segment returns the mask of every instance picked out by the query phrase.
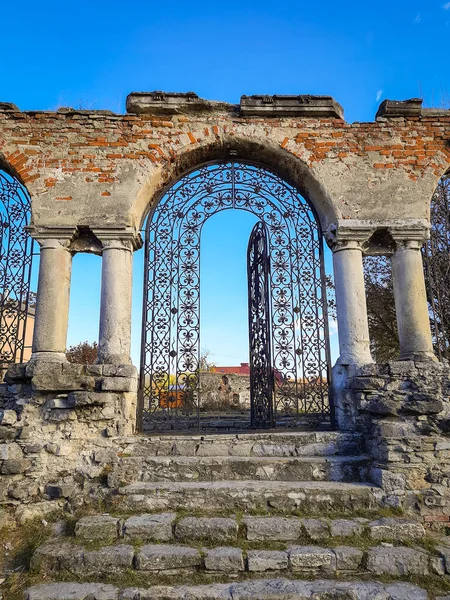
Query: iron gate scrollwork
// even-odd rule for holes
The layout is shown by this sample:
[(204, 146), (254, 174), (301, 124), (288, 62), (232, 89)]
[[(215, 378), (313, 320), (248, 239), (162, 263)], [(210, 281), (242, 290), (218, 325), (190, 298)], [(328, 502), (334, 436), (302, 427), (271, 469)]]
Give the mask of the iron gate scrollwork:
[(329, 418), (331, 413), (328, 393), (330, 359), (322, 235), (318, 221), (311, 205), (291, 186), (275, 174), (261, 167), (241, 161), (206, 164), (182, 177), (167, 190), (148, 218), (146, 227), (144, 296), (139, 405), (140, 425), (143, 429), (179, 429), (200, 424), (202, 417), (200, 345), (200, 242), (203, 225), (212, 216), (224, 210), (239, 209), (253, 213), (267, 230), (267, 253), (272, 266), (268, 286), (271, 326), (272, 366), (275, 376), (274, 412), (277, 420), (287, 417)]
[(430, 321), (434, 348), (439, 360), (450, 359), (450, 173), (447, 173), (440, 181), (431, 200), (430, 211), (431, 226), (429, 239), (422, 248), (427, 294), (430, 312)]
[(24, 362), (24, 357), (27, 350), (31, 353), (31, 343), (27, 344), (27, 325), (32, 308), (30, 306), (30, 283), (34, 242), (27, 232), (26, 227), (30, 221), (30, 200), (27, 191), (19, 181), (4, 171), (0, 171), (0, 351), (0, 363), (2, 374), (7, 364), (17, 362)]
[(269, 297), (270, 292), (269, 288), (270, 264), (267, 249), (268, 245), (267, 232), (264, 224), (260, 221), (254, 226), (250, 237), (247, 254), (248, 284), (249, 341), (250, 367), (250, 400), (251, 412), (250, 423), (253, 428), (274, 427), (273, 393), (274, 389), (274, 374), (272, 365), (270, 308)]

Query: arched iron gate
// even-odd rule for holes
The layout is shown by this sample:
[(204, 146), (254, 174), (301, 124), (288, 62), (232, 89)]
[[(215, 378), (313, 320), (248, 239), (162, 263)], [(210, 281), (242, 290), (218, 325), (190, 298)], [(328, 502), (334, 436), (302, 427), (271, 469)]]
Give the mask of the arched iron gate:
[(312, 207), (295, 189), (273, 173), (252, 164), (230, 161), (205, 165), (186, 175), (169, 188), (148, 218), (146, 230), (145, 257), (145, 272), (139, 405), (140, 425), (142, 429), (182, 429), (201, 423), (202, 405), (200, 389), (200, 242), (202, 227), (209, 217), (223, 210), (238, 209), (253, 213), (264, 225), (268, 233), (268, 255), (271, 265), (270, 283), (268, 287), (271, 318), (272, 367), (276, 381), (275, 416), (311, 416), (314, 420), (330, 418), (331, 412), (329, 399), (330, 359), (322, 233)]
[(3, 171), (0, 171), (0, 324), (0, 368), (2, 376), (8, 364), (24, 361), (31, 352), (31, 336), (29, 318), (34, 315), (34, 310), (30, 305), (30, 283), (34, 243), (26, 229), (30, 222), (30, 214), (31, 208), (29, 195), (23, 185), (15, 178)]

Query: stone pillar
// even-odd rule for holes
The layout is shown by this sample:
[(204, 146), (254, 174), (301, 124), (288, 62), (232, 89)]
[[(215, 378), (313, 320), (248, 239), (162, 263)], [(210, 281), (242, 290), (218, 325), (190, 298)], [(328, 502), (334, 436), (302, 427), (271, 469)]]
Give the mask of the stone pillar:
[(334, 245), (333, 252), (334, 275), (340, 356), (337, 362), (342, 365), (352, 365), (359, 366), (373, 362), (370, 351), (369, 333), (364, 280), (361, 242), (353, 240), (339, 242)]
[(64, 362), (66, 358), (66, 349), (68, 322), (72, 257), (69, 247), (70, 239), (41, 237), (37, 234), (36, 238), (40, 246), (40, 260), (37, 299), (31, 360), (44, 360), (52, 362)]
[(132, 272), (132, 262), (133, 242), (129, 239), (102, 239), (102, 272), (100, 318), (98, 356), (98, 363), (125, 364), (131, 363), (130, 353), (131, 339)]
[(400, 360), (420, 359), (425, 360), (436, 360), (433, 349), (428, 309), (421, 251), (422, 240), (410, 240), (397, 240), (397, 249), (391, 258), (396, 312), (399, 335), (400, 351)]

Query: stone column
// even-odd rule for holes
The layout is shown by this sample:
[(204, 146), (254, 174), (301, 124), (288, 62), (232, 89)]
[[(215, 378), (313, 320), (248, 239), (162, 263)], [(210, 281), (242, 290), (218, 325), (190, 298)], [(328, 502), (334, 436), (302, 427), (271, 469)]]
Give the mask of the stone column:
[(72, 255), (69, 249), (70, 239), (43, 237), (34, 236), (40, 245), (40, 260), (37, 299), (31, 360), (43, 360), (53, 362), (64, 362), (66, 358), (66, 349), (68, 322), (72, 260)]
[(102, 272), (100, 318), (98, 356), (98, 363), (125, 364), (130, 364), (131, 328), (132, 280), (132, 262), (133, 242), (129, 239), (102, 239)]
[(436, 360), (433, 349), (428, 309), (421, 251), (423, 240), (412, 239), (397, 241), (397, 248), (391, 259), (394, 289), (394, 294), (400, 346), (400, 360), (420, 359), (425, 360)]
[(373, 362), (370, 351), (369, 333), (364, 280), (361, 242), (353, 240), (336, 242), (333, 249), (333, 258), (337, 316), (340, 354), (338, 363), (342, 365), (352, 365), (359, 366)]

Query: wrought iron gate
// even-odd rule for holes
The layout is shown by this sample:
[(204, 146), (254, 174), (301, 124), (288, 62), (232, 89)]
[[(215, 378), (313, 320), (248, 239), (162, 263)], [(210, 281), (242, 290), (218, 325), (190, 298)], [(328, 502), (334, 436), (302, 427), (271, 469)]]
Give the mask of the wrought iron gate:
[(422, 248), (422, 252), (426, 281), (427, 294), (430, 310), (430, 321), (433, 337), (434, 348), (439, 360), (450, 359), (450, 172), (440, 180), (440, 181), (431, 201), (430, 210), (430, 219), (431, 223), (430, 238)]
[(34, 310), (30, 305), (30, 283), (33, 252), (33, 241), (26, 229), (30, 219), (30, 199), (24, 187), (15, 178), (3, 171), (0, 171), (0, 323), (0, 369), (2, 376), (6, 366), (11, 363), (18, 362), (23, 362), (26, 357), (26, 351), (31, 352), (31, 341), (27, 342), (32, 336), (27, 334), (27, 327), (30, 315)]
[(260, 220), (253, 228), (249, 242), (247, 256), (248, 282), (249, 343), (250, 363), (250, 392), (251, 414), (251, 426), (257, 428), (271, 427), (275, 426), (273, 404), (274, 382), (274, 375), (272, 363), (270, 307), (269, 300), (270, 289), (269, 288), (270, 266), (268, 254), (268, 240), (266, 228)]
[(200, 243), (202, 228), (209, 217), (223, 210), (238, 209), (253, 213), (264, 225), (267, 231), (267, 252), (271, 265), (269, 296), (273, 371), (276, 375), (276, 390), (274, 410), (277, 418), (310, 416), (315, 419), (331, 419), (329, 396), (330, 359), (322, 234), (312, 207), (295, 189), (273, 173), (254, 165), (243, 162), (230, 161), (221, 163), (207, 164), (184, 176), (168, 189), (148, 217), (146, 229), (144, 294), (139, 405), (140, 427), (144, 429), (183, 429), (201, 425), (204, 413), (201, 394), (200, 328)]

